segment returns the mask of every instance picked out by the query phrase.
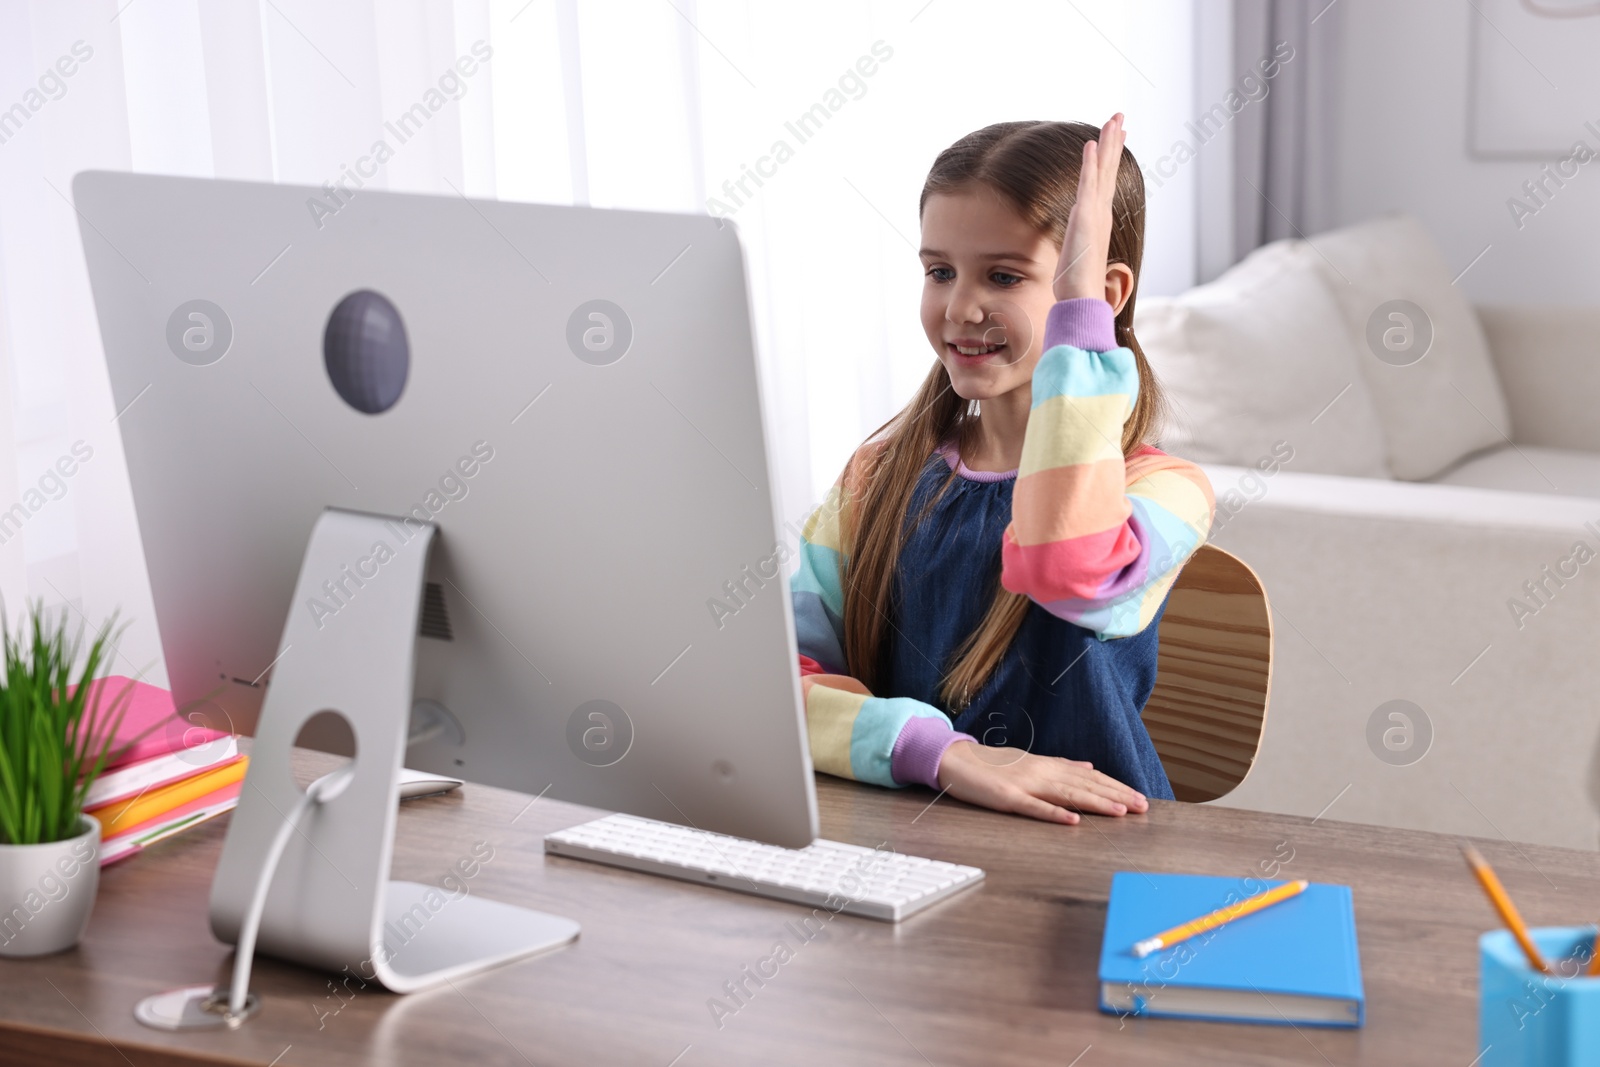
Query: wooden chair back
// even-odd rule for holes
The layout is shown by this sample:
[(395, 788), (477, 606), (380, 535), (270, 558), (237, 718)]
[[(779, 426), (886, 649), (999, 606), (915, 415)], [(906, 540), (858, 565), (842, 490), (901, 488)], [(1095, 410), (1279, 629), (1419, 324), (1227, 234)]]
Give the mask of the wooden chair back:
[(1269, 698), (1272, 645), (1272, 623), (1267, 595), (1257, 575), (1246, 563), (1224, 550), (1206, 543), (1187, 561), (1174, 584), (1159, 629), (1158, 677), (1142, 716), (1179, 801), (1199, 802), (1216, 799), (1232, 791), (1245, 778), (1259, 750)]

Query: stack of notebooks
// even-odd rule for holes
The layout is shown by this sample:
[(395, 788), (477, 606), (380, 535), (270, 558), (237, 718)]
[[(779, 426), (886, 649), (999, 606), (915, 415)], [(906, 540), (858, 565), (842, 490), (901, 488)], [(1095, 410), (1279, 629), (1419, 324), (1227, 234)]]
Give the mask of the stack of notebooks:
[(134, 744), (111, 761), (90, 787), (83, 810), (101, 824), (100, 865), (104, 866), (132, 855), (149, 844), (181, 832), (235, 807), (248, 762), (235, 735), (191, 724), (178, 717), (169, 691), (117, 675), (92, 682), (104, 707), (128, 685), (134, 687), (110, 751), (114, 754), (132, 740)]

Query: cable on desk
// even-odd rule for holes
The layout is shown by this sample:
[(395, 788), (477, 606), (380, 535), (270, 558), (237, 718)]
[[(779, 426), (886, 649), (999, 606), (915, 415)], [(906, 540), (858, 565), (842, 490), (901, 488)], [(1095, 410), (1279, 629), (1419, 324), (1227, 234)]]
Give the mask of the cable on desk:
[(236, 955), (227, 1005), (221, 1013), (230, 1020), (243, 1019), (256, 940), (268, 892), (282, 853), (291, 834), (299, 830), (300, 824), (313, 805), (320, 804), (338, 793), (354, 772), (353, 762), (313, 781), (280, 826), (268, 849), (250, 902), (242, 921), (236, 944)]

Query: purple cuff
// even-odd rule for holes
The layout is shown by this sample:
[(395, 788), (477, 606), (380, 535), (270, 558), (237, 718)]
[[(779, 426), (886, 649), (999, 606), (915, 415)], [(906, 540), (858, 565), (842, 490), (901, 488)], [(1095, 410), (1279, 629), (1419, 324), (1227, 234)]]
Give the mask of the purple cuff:
[(1044, 346), (1046, 350), (1057, 345), (1065, 344), (1088, 351), (1105, 352), (1119, 347), (1115, 334), (1115, 319), (1110, 304), (1102, 298), (1083, 297), (1058, 301), (1048, 310), (1044, 333)]
[(952, 744), (959, 741), (977, 741), (970, 735), (955, 731), (943, 720), (929, 716), (917, 716), (908, 720), (902, 728), (891, 752), (890, 771), (894, 781), (903, 784), (919, 783), (937, 790), (939, 765), (944, 751)]

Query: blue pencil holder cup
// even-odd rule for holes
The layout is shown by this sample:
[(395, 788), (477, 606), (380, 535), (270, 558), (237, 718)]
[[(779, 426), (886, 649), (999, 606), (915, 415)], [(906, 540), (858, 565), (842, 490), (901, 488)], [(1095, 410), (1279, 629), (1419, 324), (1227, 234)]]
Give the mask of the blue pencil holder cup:
[(1533, 970), (1510, 931), (1498, 930), (1480, 936), (1480, 1067), (1568, 1067), (1600, 1063), (1600, 978), (1585, 975), (1592, 952), (1596, 926), (1532, 928), (1530, 935), (1552, 969), (1549, 975)]

